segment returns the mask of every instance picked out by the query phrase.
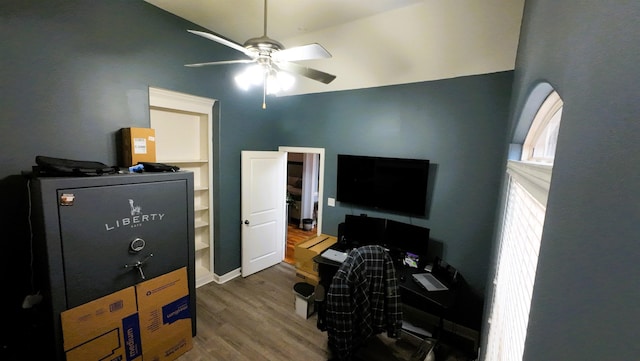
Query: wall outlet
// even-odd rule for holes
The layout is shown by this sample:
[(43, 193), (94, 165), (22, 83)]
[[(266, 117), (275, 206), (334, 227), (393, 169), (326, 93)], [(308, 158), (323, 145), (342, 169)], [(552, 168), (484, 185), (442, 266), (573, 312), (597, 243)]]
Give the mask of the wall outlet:
[(328, 198), (327, 205), (331, 207), (335, 207), (335, 199), (333, 198)]

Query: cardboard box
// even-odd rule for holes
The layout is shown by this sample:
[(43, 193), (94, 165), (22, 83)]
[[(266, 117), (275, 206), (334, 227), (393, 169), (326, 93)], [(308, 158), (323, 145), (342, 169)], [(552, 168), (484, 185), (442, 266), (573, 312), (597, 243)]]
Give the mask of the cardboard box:
[(177, 270), (149, 280), (71, 309), (61, 313), (64, 349), (67, 361), (173, 361), (192, 348), (192, 324), (186, 267)]
[(142, 360), (142, 352), (139, 321), (136, 304), (136, 295), (134, 287), (130, 287), (79, 306), (61, 313), (61, 319), (63, 334), (63, 343), (67, 361), (138, 361)]
[(319, 276), (316, 274), (309, 273), (298, 269), (296, 271), (296, 276), (298, 280), (299, 281), (303, 281), (310, 284), (314, 286), (317, 286), (319, 282)]
[(337, 238), (332, 236), (322, 234), (322, 235), (314, 237), (306, 241), (300, 243), (295, 247), (294, 254), (295, 264), (297, 269), (317, 276), (317, 265), (312, 258), (319, 254), (337, 242)]
[(122, 128), (119, 135), (121, 146), (120, 166), (127, 167), (135, 165), (139, 162), (156, 162), (156, 151), (155, 130), (151, 128)]
[(136, 285), (136, 290), (140, 323), (140, 329), (144, 361), (167, 361), (174, 360), (192, 348), (192, 335), (191, 312), (189, 305), (189, 294), (186, 268), (182, 268)]

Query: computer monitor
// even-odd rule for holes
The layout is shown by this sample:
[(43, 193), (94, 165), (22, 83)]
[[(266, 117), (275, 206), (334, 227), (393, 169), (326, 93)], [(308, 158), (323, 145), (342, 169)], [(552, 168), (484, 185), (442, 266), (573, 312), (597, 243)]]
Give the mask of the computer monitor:
[(387, 220), (386, 225), (384, 245), (388, 248), (395, 254), (408, 252), (417, 255), (419, 259), (419, 265), (423, 267), (426, 263), (430, 229), (428, 228), (395, 221), (391, 220)]
[(364, 245), (383, 245), (386, 219), (366, 216), (346, 215), (345, 218), (345, 224), (344, 241), (352, 247), (356, 247)]

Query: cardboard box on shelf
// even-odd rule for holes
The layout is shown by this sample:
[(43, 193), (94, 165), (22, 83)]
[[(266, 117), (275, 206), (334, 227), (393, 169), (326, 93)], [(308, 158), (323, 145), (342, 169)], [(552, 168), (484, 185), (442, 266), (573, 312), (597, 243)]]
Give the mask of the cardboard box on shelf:
[(189, 296), (186, 267), (149, 280), (136, 285), (136, 290), (140, 323), (140, 329), (144, 360), (167, 361), (174, 360), (192, 348), (192, 336), (191, 311), (189, 305)]
[(79, 306), (61, 313), (64, 349), (67, 361), (84, 361), (119, 360), (138, 361), (142, 360), (142, 352), (139, 321), (136, 304), (136, 294), (133, 286)]
[(316, 265), (312, 258), (319, 254), (337, 242), (337, 238), (333, 236), (322, 234), (322, 235), (314, 237), (306, 241), (300, 243), (295, 247), (294, 254), (296, 269), (304, 272), (317, 276), (317, 263)]
[(156, 162), (156, 152), (155, 129), (149, 128), (120, 128), (119, 138), (121, 145), (121, 151), (119, 165), (123, 167), (128, 167), (135, 165), (139, 162)]

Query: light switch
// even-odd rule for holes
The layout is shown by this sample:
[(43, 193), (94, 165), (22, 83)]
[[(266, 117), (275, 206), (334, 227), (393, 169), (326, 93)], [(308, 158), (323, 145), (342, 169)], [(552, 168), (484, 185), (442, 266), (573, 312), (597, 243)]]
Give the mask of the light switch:
[(333, 198), (328, 198), (328, 206), (333, 207), (335, 207), (335, 199)]

